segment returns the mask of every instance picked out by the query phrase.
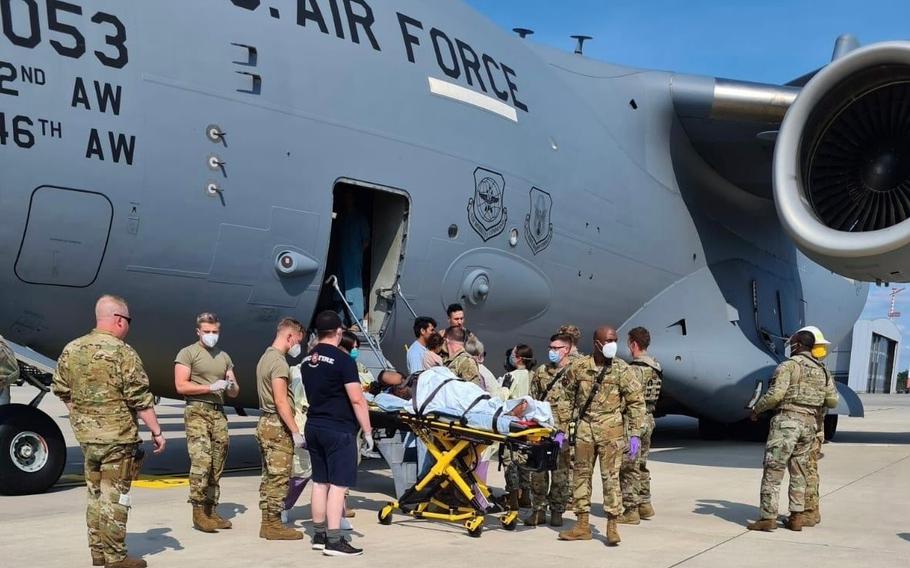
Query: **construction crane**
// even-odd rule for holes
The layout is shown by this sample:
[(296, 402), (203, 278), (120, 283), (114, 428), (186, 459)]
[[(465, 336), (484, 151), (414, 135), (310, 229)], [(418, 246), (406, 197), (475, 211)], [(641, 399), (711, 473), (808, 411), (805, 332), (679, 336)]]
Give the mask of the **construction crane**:
[(895, 308), (896, 296), (903, 291), (907, 289), (905, 288), (891, 288), (890, 297), (890, 305), (888, 313), (888, 318), (891, 320), (897, 319), (901, 316), (901, 312), (896, 311)]

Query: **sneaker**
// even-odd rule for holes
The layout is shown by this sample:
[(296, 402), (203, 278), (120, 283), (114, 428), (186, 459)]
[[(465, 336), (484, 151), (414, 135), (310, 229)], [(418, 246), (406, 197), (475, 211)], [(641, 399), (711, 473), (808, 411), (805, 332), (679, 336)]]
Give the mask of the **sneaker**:
[(327, 542), (327, 537), (326, 533), (322, 532), (323, 533), (317, 532), (313, 536), (311, 549), (316, 550), (325, 550)]
[(341, 539), (333, 543), (327, 543), (323, 551), (323, 555), (330, 556), (355, 556), (363, 554), (363, 549), (353, 547), (346, 539)]
[(353, 530), (353, 526), (350, 521), (346, 518), (342, 518), (340, 524), (340, 529), (343, 530), (347, 531), (351, 531)]
[(280, 519), (282, 524), (287, 524), (288, 522), (288, 512), (287, 510), (283, 510), (280, 514)]

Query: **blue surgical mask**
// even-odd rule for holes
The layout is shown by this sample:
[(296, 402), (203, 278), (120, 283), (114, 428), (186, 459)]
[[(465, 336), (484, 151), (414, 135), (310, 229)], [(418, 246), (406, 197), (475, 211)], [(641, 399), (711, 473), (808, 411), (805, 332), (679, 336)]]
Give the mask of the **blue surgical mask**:
[(517, 367), (516, 359), (514, 354), (510, 354), (509, 357), (509, 363), (513, 368), (516, 367)]
[(551, 363), (555, 364), (559, 362), (560, 361), (560, 357), (558, 351), (552, 350), (551, 349), (548, 353), (548, 358)]
[(350, 350), (350, 355), (353, 360), (357, 359), (359, 355), (359, 350), (358, 348), (354, 348)]

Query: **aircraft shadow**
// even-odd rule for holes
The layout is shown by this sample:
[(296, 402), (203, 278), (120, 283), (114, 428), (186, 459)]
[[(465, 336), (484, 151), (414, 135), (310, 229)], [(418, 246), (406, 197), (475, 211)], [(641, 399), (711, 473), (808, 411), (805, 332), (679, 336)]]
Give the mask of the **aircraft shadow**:
[(902, 539), (906, 541), (910, 541), (910, 533), (898, 533), (897, 536)]
[(184, 548), (178, 539), (168, 535), (172, 530), (170, 527), (149, 529), (144, 533), (128, 533), (126, 541), (129, 552), (135, 556), (155, 555), (168, 550), (183, 550)]
[(758, 510), (754, 505), (750, 505), (718, 499), (699, 499), (696, 503), (696, 507), (692, 512), (701, 515), (712, 515), (720, 518), (733, 524), (744, 526), (752, 519), (757, 518)]

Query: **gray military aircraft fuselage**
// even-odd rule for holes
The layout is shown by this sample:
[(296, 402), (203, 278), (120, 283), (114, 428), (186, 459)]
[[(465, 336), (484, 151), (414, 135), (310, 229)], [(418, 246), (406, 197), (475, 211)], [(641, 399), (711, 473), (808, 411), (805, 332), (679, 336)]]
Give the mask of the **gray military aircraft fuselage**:
[[(467, 325), (487, 344), (494, 372), (506, 347), (527, 342), (543, 360), (548, 337), (564, 322), (584, 329), (583, 351), (595, 325), (647, 326), (654, 337), (651, 352), (664, 364), (664, 412), (680, 412), (723, 423), (740, 421), (784, 354), (784, 338), (804, 324), (816, 324), (835, 340), (847, 334), (864, 305), (868, 286), (853, 279), (900, 280), (887, 268), (810, 242), (782, 208), (783, 196), (808, 191), (800, 180), (772, 185), (772, 154), (788, 136), (802, 139), (830, 124), (815, 117), (781, 129), (784, 112), (804, 99), (798, 88), (742, 83), (621, 67), (534, 44), (506, 33), (460, 2), (350, 0), (142, 2), (2, 0), (0, 79), (0, 333), (18, 345), (55, 358), (66, 343), (93, 327), (92, 303), (103, 292), (127, 297), (133, 318), (129, 341), (143, 357), (156, 395), (173, 396), (173, 355), (194, 340), (194, 315), (215, 310), (223, 321), (222, 344), (237, 364), (241, 407), (257, 407), (254, 367), (283, 315), (309, 322), (316, 311), (336, 304), (329, 277), (337, 274), (340, 235), (347, 229), (344, 196), (350, 193), (372, 230), (363, 260), (370, 333), (380, 338), (386, 358), (402, 367), (415, 313), (442, 318), (445, 304), (460, 300), (466, 307)], [(848, 55), (823, 69), (802, 91), (825, 92), (840, 80), (824, 75), (880, 48), (873, 46)], [(841, 412), (862, 413), (856, 397), (845, 388)], [(796, 199), (811, 213), (818, 200)]]

